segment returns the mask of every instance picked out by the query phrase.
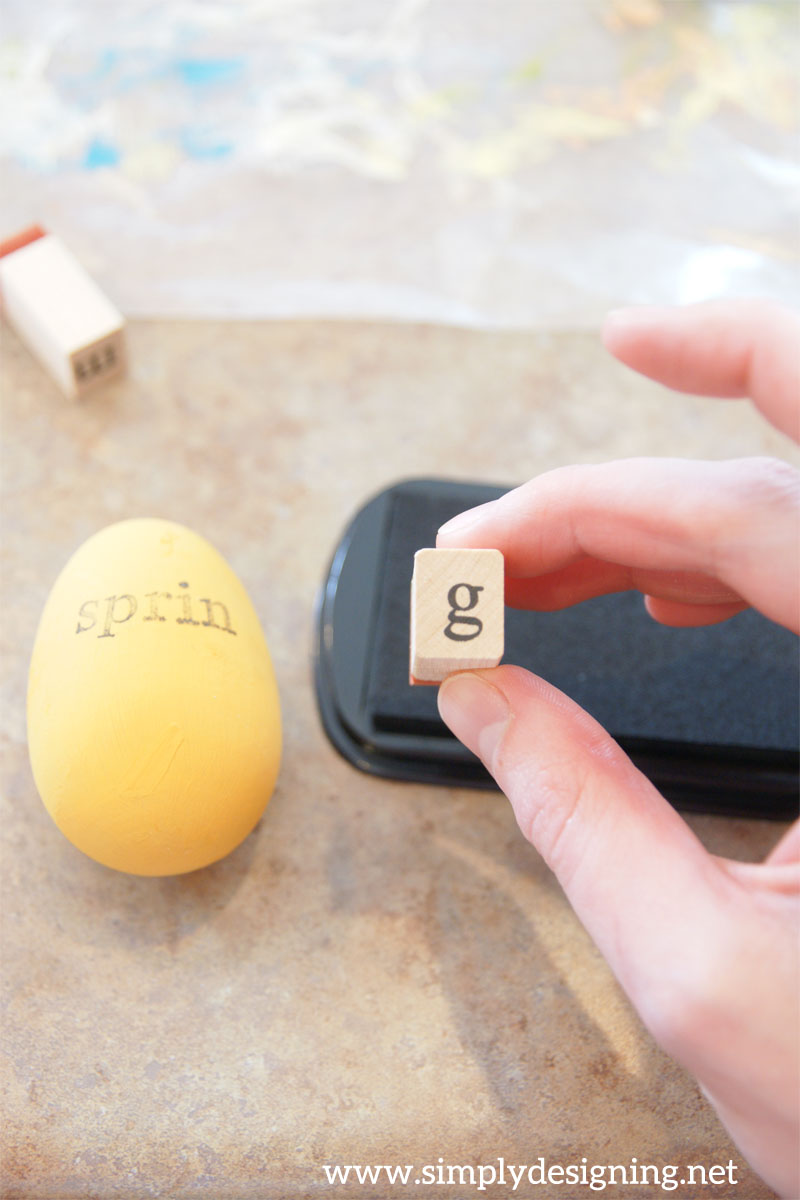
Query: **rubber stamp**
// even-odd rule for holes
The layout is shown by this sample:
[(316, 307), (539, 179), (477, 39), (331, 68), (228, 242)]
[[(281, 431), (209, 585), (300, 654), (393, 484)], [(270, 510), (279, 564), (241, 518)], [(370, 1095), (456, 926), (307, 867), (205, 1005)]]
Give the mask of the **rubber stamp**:
[(91, 387), (120, 373), (125, 366), (124, 319), (60, 239), (33, 225), (0, 244), (0, 290), (4, 314), (19, 335), (68, 397), (77, 397)]
[(494, 549), (446, 549), (424, 548), (415, 553), (411, 590), (410, 649), (410, 683), (415, 684), (439, 683), (454, 671), (493, 667), (499, 663), (504, 651), (504, 561), (501, 553)]

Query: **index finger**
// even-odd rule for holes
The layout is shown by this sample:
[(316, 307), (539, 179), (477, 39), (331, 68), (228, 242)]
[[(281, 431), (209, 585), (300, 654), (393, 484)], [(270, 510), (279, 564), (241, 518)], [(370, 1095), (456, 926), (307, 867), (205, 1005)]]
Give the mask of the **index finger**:
[(677, 391), (720, 397), (750, 397), (766, 418), (796, 441), (800, 441), (800, 314), (765, 300), (723, 300), (673, 308), (648, 306), (618, 310), (607, 317), (602, 336), (607, 349), (625, 365)]
[(436, 545), (450, 547), (494, 547), (504, 553), (507, 577), (530, 580), (584, 559), (642, 570), (697, 572), (718, 581), (767, 616), (789, 628), (797, 629), (800, 573), (798, 535), (800, 475), (784, 461), (759, 458), (715, 462), (640, 458), (602, 464), (566, 467), (547, 472), (493, 502), (462, 514), (440, 529)]

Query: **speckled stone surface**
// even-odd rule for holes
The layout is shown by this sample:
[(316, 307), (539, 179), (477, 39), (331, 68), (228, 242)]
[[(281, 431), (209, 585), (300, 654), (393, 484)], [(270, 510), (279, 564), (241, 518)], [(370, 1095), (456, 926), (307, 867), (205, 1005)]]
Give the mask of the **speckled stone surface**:
[[(519, 836), (509, 807), (499, 795), (386, 783), (355, 772), (328, 745), (316, 717), (310, 662), (313, 601), (333, 546), (350, 515), (369, 495), (400, 478), (431, 473), (513, 483), (555, 465), (634, 454), (728, 455), (793, 452), (743, 404), (674, 396), (618, 367), (588, 334), (475, 333), (411, 325), (150, 323), (130, 327), (130, 377), (76, 405), (62, 398), (10, 332), (2, 330), (3, 474), (2, 583), (3, 893), (2, 904), (3, 1062), (2, 1196), (9, 1198), (210, 1198), (478, 1196), (475, 1186), (413, 1185), (425, 1164), (570, 1163), (737, 1163), (736, 1200), (762, 1200), (772, 1194), (747, 1170), (691, 1080), (654, 1046), (537, 855)], [(285, 722), (285, 759), (276, 793), (256, 831), (226, 861), (185, 877), (145, 880), (111, 872), (86, 858), (59, 834), (37, 797), (28, 764), (24, 712), (27, 665), (38, 616), (55, 576), (75, 547), (104, 524), (137, 514), (181, 520), (212, 540), (245, 582), (265, 629), (277, 671)], [(713, 851), (758, 858), (780, 837), (781, 825), (696, 817), (690, 823)], [(414, 1164), (409, 1187), (326, 1183), (325, 1164)], [(668, 1194), (652, 1185), (607, 1189), (627, 1200)], [(569, 1188), (525, 1185), (516, 1196), (564, 1197)]]

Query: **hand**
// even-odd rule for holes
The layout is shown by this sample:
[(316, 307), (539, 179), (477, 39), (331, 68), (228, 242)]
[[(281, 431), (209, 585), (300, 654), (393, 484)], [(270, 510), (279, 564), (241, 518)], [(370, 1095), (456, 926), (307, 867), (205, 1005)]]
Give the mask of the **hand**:
[[(723, 860), (708, 853), (678, 814), (592, 717), (545, 681), (513, 666), (453, 675), (439, 688), (440, 713), (451, 730), (481, 758), (511, 802), (522, 831), (547, 861), (648, 1028), (665, 1050), (694, 1074), (747, 1161), (783, 1197), (800, 1198), (799, 977), (800, 824), (793, 826), (762, 865)], [(798, 631), (800, 475), (782, 461), (755, 458), (729, 462), (646, 459), (558, 469), (459, 517), (439, 530), (439, 547), (497, 547), (505, 555), (507, 602), (518, 607), (553, 610), (605, 592), (639, 588), (654, 619), (673, 626), (717, 622), (750, 605), (777, 622)], [(610, 315), (603, 336), (608, 349), (628, 365), (678, 390), (729, 397), (749, 395), (767, 418), (797, 440), (800, 414), (800, 318), (769, 304), (721, 302), (682, 309), (629, 310)]]

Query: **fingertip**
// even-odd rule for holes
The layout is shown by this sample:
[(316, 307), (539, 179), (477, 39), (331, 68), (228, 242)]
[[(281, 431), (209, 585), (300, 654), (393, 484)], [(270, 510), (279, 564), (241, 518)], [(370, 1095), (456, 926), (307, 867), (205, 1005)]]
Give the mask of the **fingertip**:
[(458, 514), (441, 526), (437, 532), (436, 545), (440, 548), (452, 545), (458, 545), (464, 536), (468, 537), (470, 533), (492, 515), (497, 501), (489, 501)]
[(629, 326), (629, 315), (631, 310), (626, 308), (619, 308), (608, 311), (601, 329), (601, 340), (606, 349), (615, 355), (617, 346), (624, 337)]
[(645, 608), (649, 615), (660, 624), (674, 628), (683, 628), (698, 627), (721, 623), (750, 607), (745, 601), (739, 601), (712, 603), (689, 603), (647, 595), (644, 598)]
[(626, 306), (610, 310), (605, 317), (601, 333), (603, 344), (615, 356), (629, 340), (647, 330), (660, 327), (668, 320), (673, 310), (665, 306), (644, 305), (640, 306)]
[(441, 718), (455, 736), (485, 763), (487, 769), (492, 770), (495, 754), (511, 716), (511, 709), (504, 691), (491, 681), (493, 671), (459, 671), (445, 679), (439, 689), (438, 706)]
[(676, 391), (724, 398), (749, 397), (773, 425), (797, 441), (800, 437), (797, 397), (800, 380), (800, 359), (797, 354), (797, 342), (800, 335), (800, 314), (769, 300), (731, 298), (674, 306), (645, 306), (610, 311), (603, 327), (603, 343), (612, 355), (632, 369)]

